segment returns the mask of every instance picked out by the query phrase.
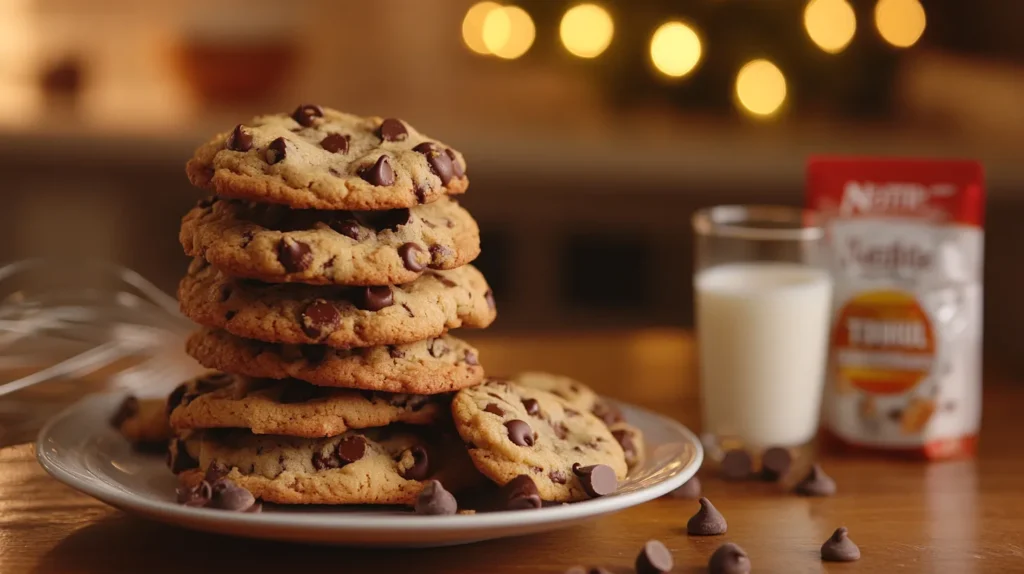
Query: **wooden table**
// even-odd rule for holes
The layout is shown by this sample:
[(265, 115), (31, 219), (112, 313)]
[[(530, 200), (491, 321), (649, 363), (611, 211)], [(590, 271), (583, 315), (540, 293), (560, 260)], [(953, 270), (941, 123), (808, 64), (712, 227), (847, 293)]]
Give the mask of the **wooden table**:
[[(580, 526), (546, 534), (452, 548), (410, 551), (356, 550), (253, 541), (201, 534), (134, 518), (77, 493), (49, 478), (36, 464), (32, 448), (26, 444), (0, 450), (0, 573), (28, 572), (235, 573), (371, 572), (560, 573), (573, 564), (603, 565), (618, 573), (632, 572), (633, 559), (646, 539), (661, 539), (675, 554), (676, 572), (701, 573), (711, 552), (724, 541), (736, 542), (748, 551), (756, 572), (800, 573), (823, 572), (918, 572), (937, 573), (1024, 572), (1024, 415), (1024, 386), (992, 374), (986, 381), (985, 423), (978, 460), (929, 464), (886, 460), (822, 457), (824, 466), (840, 485), (837, 497), (812, 500), (786, 495), (776, 485), (761, 483), (725, 483), (704, 472), (705, 493), (729, 520), (727, 536), (695, 539), (685, 535), (685, 523), (697, 508), (696, 502), (661, 499)], [(563, 336), (477, 338), (484, 359), (492, 374), (529, 367), (555, 370), (584, 379), (606, 394), (631, 400), (694, 424), (697, 411), (692, 341), (682, 332), (654, 331)], [(820, 545), (839, 525), (846, 525), (863, 552), (863, 560), (849, 564), (823, 564), (817, 556)]]

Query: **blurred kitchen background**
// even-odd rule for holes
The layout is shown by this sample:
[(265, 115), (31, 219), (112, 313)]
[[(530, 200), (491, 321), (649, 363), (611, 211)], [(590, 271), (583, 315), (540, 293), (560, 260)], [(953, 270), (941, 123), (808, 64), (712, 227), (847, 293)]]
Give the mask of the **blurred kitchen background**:
[(200, 195), (186, 181), (182, 166), (198, 143), (262, 111), (291, 111), (299, 103), (316, 103), (358, 113), (400, 117), (467, 154), (471, 187), (463, 201), (485, 232), (480, 266), (493, 285), (502, 315), (490, 333), (692, 324), (690, 214), (700, 206), (736, 202), (802, 204), (805, 159), (813, 153), (967, 157), (984, 161), (989, 189), (986, 259), (986, 349), (1024, 371), (1024, 306), (1021, 302), (1024, 194), (1024, 1), (1006, 0), (607, 0), (592, 4), (558, 0), (519, 0), (515, 4), (453, 0), (1, 0), (0, 5), (0, 262), (38, 255), (104, 259), (126, 264), (171, 294), (187, 263), (177, 240), (179, 219)]

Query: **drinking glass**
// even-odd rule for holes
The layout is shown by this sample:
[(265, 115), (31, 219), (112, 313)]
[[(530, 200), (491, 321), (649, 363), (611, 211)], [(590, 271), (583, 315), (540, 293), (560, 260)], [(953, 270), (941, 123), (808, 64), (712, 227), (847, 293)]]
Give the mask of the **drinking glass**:
[(703, 429), (713, 444), (751, 447), (754, 451), (770, 447), (796, 447), (810, 442), (818, 428), (828, 345), (832, 289), (820, 220), (813, 211), (781, 206), (714, 206), (697, 212), (692, 221), (696, 239), (696, 266), (694, 280)]

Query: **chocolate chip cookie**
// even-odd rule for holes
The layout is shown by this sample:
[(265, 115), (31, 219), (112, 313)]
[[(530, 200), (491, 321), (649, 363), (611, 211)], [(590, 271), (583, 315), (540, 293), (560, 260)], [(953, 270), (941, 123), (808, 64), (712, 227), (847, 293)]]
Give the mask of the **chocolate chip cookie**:
[(562, 399), (550, 393), (518, 384), (498, 381), (490, 382), (460, 391), (453, 399), (452, 412), (457, 430), (468, 446), (470, 457), (481, 473), (502, 486), (520, 475), (529, 475), (535, 483), (541, 498), (550, 501), (578, 501), (589, 497), (573, 470), (574, 465), (585, 467), (602, 464), (611, 467), (619, 481), (626, 477), (627, 465), (622, 448), (602, 421), (586, 411), (576, 410)]
[(469, 263), (480, 254), (479, 228), (473, 218), (453, 200), (445, 199), (408, 209), (368, 212), (293, 210), (284, 206), (213, 197), (203, 200), (183, 218), (179, 239), (188, 256), (202, 257), (232, 275), (272, 282), (298, 282), (313, 284), (377, 285), (411, 282), (429, 269), (452, 269)]
[(413, 504), (428, 480), (439, 480), (447, 491), (457, 492), (480, 482), (480, 475), (473, 467), (456, 437), (427, 431), (415, 432), (402, 428), (385, 427), (349, 432), (337, 436), (317, 439), (253, 434), (239, 429), (203, 431), (187, 445), (196, 468), (182, 471), (179, 477), (186, 486), (198, 484), (213, 466), (215, 475), (221, 475), (264, 501), (289, 504)]
[(317, 345), (285, 345), (240, 338), (224, 332), (206, 329), (193, 334), (186, 343), (186, 351), (205, 367), (254, 377), (280, 379), (295, 378), (317, 385), (399, 393), (428, 394), (444, 393), (479, 384), (484, 378), (484, 372), (478, 361), (476, 350), (465, 342), (448, 335), (407, 344), (347, 349), (340, 349)]
[(183, 383), (183, 389), (174, 395), (181, 401), (172, 405), (170, 421), (174, 429), (242, 428), (249, 429), (255, 434), (273, 434), (313, 438), (339, 435), (348, 430), (384, 426), (394, 423), (425, 425), (449, 418), (450, 395), (432, 395), (394, 394), (321, 387), (297, 380), (260, 379), (214, 372)]
[(571, 378), (544, 372), (523, 372), (512, 378), (512, 382), (528, 387), (547, 391), (563, 399), (576, 410), (590, 412), (606, 423), (625, 451), (629, 469), (643, 463), (645, 449), (642, 431), (623, 421), (622, 414), (611, 402), (604, 399), (583, 383)]
[(341, 348), (407, 343), (439, 336), (447, 330), (460, 327), (482, 328), (490, 324), (496, 315), (489, 287), (482, 274), (470, 265), (449, 271), (432, 271), (405, 285), (368, 287), (320, 287), (295, 284), (275, 284), (235, 279), (199, 260), (194, 260), (187, 275), (179, 285), (178, 296), (182, 312), (191, 319), (205, 326), (222, 329), (239, 336), (273, 342), (296, 344), (321, 344)]
[(468, 186), (465, 160), (459, 152), (419, 132), (407, 123), (397, 118), (361, 117), (314, 105), (299, 105), (293, 112), (261, 116), (218, 135), (198, 149), (185, 168), (192, 185), (212, 190), (219, 195), (321, 210), (378, 210), (410, 207), (465, 192)]
[(168, 423), (167, 406), (167, 400), (158, 398), (148, 398), (140, 399), (134, 396), (127, 396), (123, 401), (111, 419), (111, 425), (132, 444), (142, 447), (150, 447), (158, 445), (165, 445), (171, 436), (171, 429)]

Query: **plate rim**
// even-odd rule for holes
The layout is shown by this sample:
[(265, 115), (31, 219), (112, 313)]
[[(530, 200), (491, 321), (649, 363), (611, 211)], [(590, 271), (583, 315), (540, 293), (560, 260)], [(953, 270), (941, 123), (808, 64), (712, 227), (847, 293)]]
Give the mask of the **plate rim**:
[(632, 492), (543, 508), (533, 512), (505, 511), (437, 516), (378, 514), (372, 512), (346, 513), (309, 513), (275, 512), (253, 514), (224, 512), (212, 509), (194, 508), (140, 496), (130, 490), (116, 488), (92, 473), (85, 478), (67, 468), (47, 447), (52, 429), (95, 402), (112, 401), (113, 396), (124, 397), (128, 393), (115, 391), (93, 394), (77, 401), (48, 420), (38, 433), (35, 443), (37, 461), (48, 474), (59, 482), (117, 509), (178, 523), (238, 526), (250, 525), (286, 529), (328, 529), (338, 531), (356, 529), (363, 533), (384, 533), (430, 529), (435, 531), (454, 532), (475, 528), (486, 529), (508, 527), (512, 519), (517, 528), (572, 521), (613, 513), (639, 505), (664, 495), (679, 487), (695, 475), (703, 463), (704, 455), (703, 445), (695, 433), (675, 419), (639, 406), (610, 398), (605, 399), (617, 406), (626, 406), (671, 427), (687, 440), (695, 451), (691, 461), (677, 474), (660, 482)]

